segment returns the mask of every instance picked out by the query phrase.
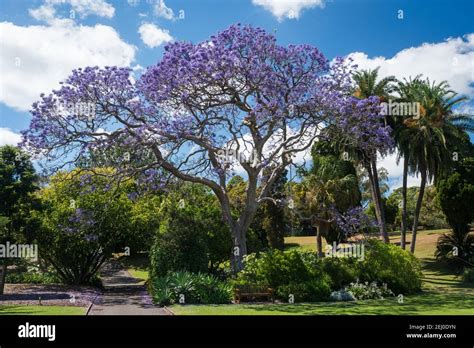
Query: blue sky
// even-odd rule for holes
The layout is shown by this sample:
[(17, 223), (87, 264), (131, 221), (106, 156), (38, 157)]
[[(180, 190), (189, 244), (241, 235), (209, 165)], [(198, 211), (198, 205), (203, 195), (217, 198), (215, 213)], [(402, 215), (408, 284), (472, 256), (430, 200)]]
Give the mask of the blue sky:
[[(17, 141), (19, 131), (28, 127), (30, 117), (27, 110), (41, 92), (48, 92), (75, 67), (91, 65), (120, 65), (134, 68), (138, 76), (144, 68), (157, 62), (162, 55), (164, 44), (173, 40), (201, 41), (236, 22), (256, 25), (275, 32), (279, 42), (284, 45), (291, 43), (307, 43), (318, 47), (329, 59), (350, 54), (361, 67), (372, 68), (379, 66), (382, 75), (393, 74), (400, 78), (422, 73), (436, 80), (447, 80), (456, 91), (472, 99), (474, 95), (474, 1), (403, 0), (219, 0), (0, 0), (0, 145)], [(392, 156), (381, 162), (390, 172), (392, 182), (397, 182), (400, 174)], [(462, 106), (465, 111), (474, 111), (474, 101)]]

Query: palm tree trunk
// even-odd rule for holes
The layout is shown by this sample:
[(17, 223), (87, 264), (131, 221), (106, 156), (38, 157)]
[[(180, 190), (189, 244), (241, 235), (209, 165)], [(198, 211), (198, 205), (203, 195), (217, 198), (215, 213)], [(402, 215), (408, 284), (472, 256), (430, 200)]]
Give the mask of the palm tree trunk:
[(407, 187), (408, 165), (408, 156), (404, 156), (403, 169), (403, 173), (402, 196), (402, 210), (401, 233), (401, 238), (400, 245), (402, 249), (406, 249), (406, 242), (407, 220)]
[(411, 243), (410, 248), (411, 253), (414, 253), (417, 233), (419, 215), (421, 210), (421, 207), (425, 189), (426, 183), (426, 170), (422, 170), (421, 173), (421, 181), (419, 193), (416, 206), (413, 224), (412, 233), (412, 239)]
[(369, 181), (371, 181), (371, 186), (373, 190), (372, 196), (373, 196), (375, 210), (379, 227), (380, 232), (383, 238), (385, 243), (390, 243), (387, 231), (385, 222), (385, 218), (382, 200), (379, 182), (376, 163), (376, 160), (372, 160), (369, 164), (368, 173), (369, 171)]

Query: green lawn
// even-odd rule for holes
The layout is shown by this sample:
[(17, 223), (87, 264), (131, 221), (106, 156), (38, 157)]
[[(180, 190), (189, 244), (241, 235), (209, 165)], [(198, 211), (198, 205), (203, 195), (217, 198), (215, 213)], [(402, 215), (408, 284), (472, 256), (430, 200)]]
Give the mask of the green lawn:
[(81, 307), (65, 306), (48, 306), (26, 305), (0, 305), (0, 315), (86, 315), (86, 308)]
[[(403, 299), (403, 303), (398, 303), (397, 298), (387, 298), (383, 300), (377, 300), (350, 302), (332, 302), (289, 304), (255, 304), (203, 305), (174, 305), (169, 308), (178, 315), (322, 315), (343, 315), (348, 314), (365, 315), (474, 315), (474, 284), (464, 284), (458, 275), (436, 262), (434, 255), (436, 242), (440, 235), (449, 231), (447, 230), (418, 231), (415, 253), (422, 263), (424, 280), (423, 287), (423, 293), (419, 295), (407, 296)], [(299, 248), (316, 251), (315, 236), (285, 237), (286, 249)], [(390, 238), (392, 243), (399, 243), (399, 236), (395, 231)], [(410, 232), (407, 236), (407, 241), (411, 240)]]
[(182, 315), (346, 315), (350, 314), (363, 315), (474, 315), (474, 296), (468, 294), (458, 293), (437, 293), (433, 292), (414, 296), (408, 296), (403, 299), (403, 303), (398, 303), (397, 298), (388, 298), (384, 300), (375, 300), (351, 302), (332, 302), (289, 304), (242, 304), (236, 305), (232, 304), (228, 305), (174, 305), (169, 308), (177, 314)]

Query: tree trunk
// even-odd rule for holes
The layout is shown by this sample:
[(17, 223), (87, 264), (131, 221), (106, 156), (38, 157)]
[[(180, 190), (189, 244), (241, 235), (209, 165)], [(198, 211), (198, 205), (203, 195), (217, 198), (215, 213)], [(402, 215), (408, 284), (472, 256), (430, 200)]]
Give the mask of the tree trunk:
[(6, 281), (7, 265), (6, 260), (4, 260), (4, 262), (2, 265), (2, 272), (0, 278), (0, 295), (3, 295), (4, 291), (5, 281)]
[(321, 235), (322, 223), (318, 223), (316, 226), (316, 242), (317, 254), (319, 258), (323, 257), (322, 246), (322, 239)]
[(403, 169), (403, 173), (402, 196), (402, 211), (401, 232), (401, 236), (400, 245), (402, 249), (406, 249), (406, 242), (407, 220), (407, 187), (408, 165), (408, 156), (404, 156)]
[(369, 181), (371, 185), (371, 191), (374, 204), (375, 211), (378, 225), (379, 225), (379, 231), (383, 238), (385, 243), (389, 243), (389, 239), (388, 234), (386, 228), (384, 212), (381, 195), (376, 164), (376, 160), (369, 163), (366, 167), (367, 172), (368, 170)]
[(422, 201), (423, 199), (426, 182), (426, 170), (422, 170), (421, 173), (421, 181), (419, 193), (416, 206), (413, 224), (412, 233), (412, 239), (411, 243), (410, 248), (411, 253), (414, 253), (417, 233), (419, 215), (421, 210)]
[(231, 266), (233, 274), (237, 274), (241, 270), (243, 269), (243, 258), (247, 253), (246, 235), (250, 225), (253, 215), (244, 218), (238, 219), (241, 220), (232, 226), (234, 227), (231, 228), (233, 240), (233, 247), (231, 253)]

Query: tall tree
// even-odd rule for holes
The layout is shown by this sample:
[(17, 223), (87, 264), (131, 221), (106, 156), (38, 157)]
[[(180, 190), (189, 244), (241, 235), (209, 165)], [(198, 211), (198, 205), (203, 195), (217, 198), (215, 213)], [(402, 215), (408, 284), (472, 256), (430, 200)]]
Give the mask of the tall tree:
[[(383, 102), (390, 98), (390, 94), (394, 91), (394, 87), (393, 83), (397, 80), (392, 76), (386, 77), (378, 80), (378, 74), (379, 68), (372, 70), (363, 70), (357, 71), (354, 75), (354, 79), (356, 83), (356, 87), (354, 95), (359, 98), (367, 98), (371, 96), (377, 96)], [(362, 158), (361, 162), (368, 175), (370, 184), (370, 189), (375, 209), (377, 221), (379, 226), (380, 232), (385, 242), (389, 244), (389, 239), (386, 225), (379, 179), (377, 165), (377, 150), (367, 158)]]
[(472, 129), (472, 116), (454, 113), (453, 107), (467, 99), (464, 97), (460, 97), (450, 89), (448, 83), (444, 81), (437, 84), (427, 79), (423, 80), (418, 76), (414, 79), (400, 83), (399, 89), (402, 100), (410, 102), (420, 103), (420, 114), (415, 117), (411, 116), (403, 120), (404, 127), (398, 139), (403, 156), (407, 158), (407, 167), (403, 166), (405, 174), (409, 165), (414, 173), (420, 174), (421, 179), (420, 188), (416, 204), (412, 229), (412, 239), (410, 247), (412, 254), (415, 250), (418, 224), (425, 188), (428, 180), (436, 183), (439, 176), (444, 173), (452, 166), (453, 155), (447, 145), (456, 141), (460, 129)]
[[(4, 245), (7, 241), (12, 244), (19, 243), (27, 241), (28, 237), (32, 235), (31, 230), (34, 229), (34, 222), (30, 215), (30, 211), (33, 207), (32, 204), (34, 201), (31, 196), (33, 192), (37, 189), (37, 177), (33, 166), (27, 155), (15, 147), (6, 145), (0, 148), (0, 243)], [(0, 278), (0, 294), (3, 294), (8, 265), (15, 260), (8, 258), (1, 258), (0, 262), (2, 266), (2, 272)]]
[[(129, 169), (137, 171), (153, 168), (162, 168), (181, 180), (202, 184), (210, 188), (218, 198), (224, 219), (228, 225), (234, 243), (232, 265), (234, 272), (241, 269), (243, 256), (247, 253), (247, 233), (259, 206), (269, 195), (273, 183), (291, 162), (292, 157), (310, 147), (323, 125), (334, 124), (347, 133), (346, 125), (351, 124), (351, 133), (359, 133), (350, 140), (369, 139), (362, 146), (379, 146), (386, 141), (386, 134), (379, 131), (379, 118), (374, 112), (373, 101), (353, 100), (350, 93), (350, 70), (340, 58), (332, 66), (316, 48), (308, 45), (292, 45), (285, 47), (278, 45), (275, 37), (260, 28), (234, 25), (201, 43), (175, 42), (166, 47), (162, 60), (152, 67), (135, 83), (131, 81), (129, 69), (115, 67), (78, 69), (63, 83), (62, 87), (33, 105), (31, 128), (26, 133), (26, 144), (40, 153), (46, 153), (51, 165), (55, 160), (64, 165), (77, 161), (75, 154), (84, 152), (91, 148), (110, 147), (111, 142), (117, 146), (127, 147), (132, 155), (134, 149), (148, 148), (153, 153), (153, 161), (137, 167), (133, 161), (129, 166), (118, 166), (118, 175)], [(232, 215), (227, 184), (237, 164), (245, 171), (247, 178), (245, 207), (237, 219)], [(92, 114), (86, 114), (59, 107), (81, 102), (91, 105)], [(258, 180), (263, 169), (271, 166), (273, 170), (268, 180), (262, 182)]]

